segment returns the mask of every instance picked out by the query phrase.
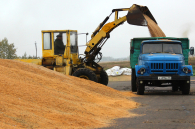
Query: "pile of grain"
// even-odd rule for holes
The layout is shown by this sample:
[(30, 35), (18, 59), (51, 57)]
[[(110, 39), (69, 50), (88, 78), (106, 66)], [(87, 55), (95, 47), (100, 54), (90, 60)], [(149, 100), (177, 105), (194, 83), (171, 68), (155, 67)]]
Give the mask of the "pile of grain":
[(107, 126), (111, 123), (111, 119), (122, 117), (129, 117), (134, 115), (128, 112), (128, 110), (137, 107), (137, 103), (126, 98), (134, 94), (120, 92), (100, 84), (90, 81), (70, 76), (66, 76), (62, 74), (52, 71), (41, 66), (10, 60), (6, 60), (0, 59), (0, 124), (0, 128), (53, 128), (95, 128), (100, 127)]
[(147, 16), (148, 15), (143, 14), (147, 22), (149, 31), (152, 38), (153, 37), (166, 37), (166, 36), (159, 26), (152, 20)]

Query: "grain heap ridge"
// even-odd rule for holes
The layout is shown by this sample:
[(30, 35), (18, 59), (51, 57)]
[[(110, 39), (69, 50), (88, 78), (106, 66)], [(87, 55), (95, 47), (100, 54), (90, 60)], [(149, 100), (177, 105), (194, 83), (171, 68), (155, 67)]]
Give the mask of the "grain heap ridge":
[(124, 93), (105, 86), (94, 82), (78, 78), (71, 76), (67, 76), (48, 69), (41, 66), (26, 63), (12, 60), (6, 60), (0, 59), (0, 105), (0, 128), (51, 128), (96, 128), (110, 125), (112, 119), (123, 117), (127, 117), (134, 116), (134, 114), (130, 114), (128, 110), (137, 107), (137, 103), (127, 98), (130, 96), (136, 96), (129, 92)]

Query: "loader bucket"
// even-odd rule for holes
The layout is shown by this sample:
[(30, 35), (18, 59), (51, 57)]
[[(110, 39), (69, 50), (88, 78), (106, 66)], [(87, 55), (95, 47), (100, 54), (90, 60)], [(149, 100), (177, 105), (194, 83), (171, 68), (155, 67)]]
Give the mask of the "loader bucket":
[(133, 4), (130, 8), (127, 15), (126, 14), (127, 21), (129, 24), (141, 26), (147, 26), (147, 22), (144, 16), (144, 14), (146, 15), (157, 24), (157, 23), (153, 16), (147, 7), (148, 6), (143, 6), (135, 4)]

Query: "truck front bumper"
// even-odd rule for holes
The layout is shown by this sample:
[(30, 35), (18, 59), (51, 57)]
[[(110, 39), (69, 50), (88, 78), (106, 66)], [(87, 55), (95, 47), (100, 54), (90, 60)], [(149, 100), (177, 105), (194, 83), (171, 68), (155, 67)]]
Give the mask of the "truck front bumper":
[(149, 80), (147, 81), (156, 80), (162, 81), (164, 80), (160, 80), (159, 77), (171, 77), (171, 79), (170, 80), (168, 79), (166, 80), (165, 78), (165, 81), (180, 80), (190, 80), (190, 76), (185, 76), (171, 75), (165, 75), (167, 76), (163, 75), (154, 75), (150, 76), (140, 76), (139, 75), (138, 80)]

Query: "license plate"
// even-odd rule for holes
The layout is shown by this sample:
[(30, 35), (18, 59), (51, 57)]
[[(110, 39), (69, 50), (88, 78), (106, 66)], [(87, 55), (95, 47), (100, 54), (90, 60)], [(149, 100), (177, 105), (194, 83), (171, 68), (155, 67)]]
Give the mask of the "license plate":
[(158, 80), (171, 80), (171, 76), (158, 76)]

